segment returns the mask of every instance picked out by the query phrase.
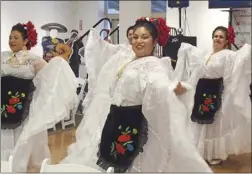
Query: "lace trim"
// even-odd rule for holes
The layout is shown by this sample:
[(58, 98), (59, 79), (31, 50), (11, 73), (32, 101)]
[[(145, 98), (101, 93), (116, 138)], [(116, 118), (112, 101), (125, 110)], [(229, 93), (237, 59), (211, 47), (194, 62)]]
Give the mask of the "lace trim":
[[(135, 150), (134, 155), (129, 159), (131, 162), (130, 166), (126, 167), (123, 167), (107, 161), (101, 156), (100, 151), (98, 151), (97, 156), (98, 156), (98, 160), (96, 164), (100, 166), (102, 169), (106, 170), (110, 167), (113, 167), (115, 173), (124, 173), (132, 167), (134, 159), (140, 154), (138, 153), (142, 153), (144, 150), (143, 151), (143, 146), (147, 143), (148, 139), (148, 122), (144, 116), (144, 119), (141, 125), (140, 133), (139, 134), (139, 148)], [(99, 150), (100, 148), (100, 143), (99, 145)]]

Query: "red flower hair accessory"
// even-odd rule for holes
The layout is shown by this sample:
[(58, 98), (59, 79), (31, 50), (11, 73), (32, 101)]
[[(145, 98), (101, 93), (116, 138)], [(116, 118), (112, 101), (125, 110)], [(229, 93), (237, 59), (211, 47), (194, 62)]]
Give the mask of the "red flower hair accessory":
[(28, 50), (29, 50), (37, 44), (37, 33), (35, 28), (32, 22), (31, 21), (27, 21), (29, 22), (25, 24), (22, 24), (25, 29), (27, 30), (28, 42), (26, 45), (27, 49)]
[(229, 26), (228, 29), (228, 42), (229, 44), (233, 44), (235, 41), (235, 35), (234, 28), (231, 26)]
[(158, 31), (158, 41), (157, 41), (160, 46), (165, 46), (168, 40), (169, 40), (170, 34), (170, 29), (166, 24), (166, 20), (164, 18), (160, 18), (154, 19), (156, 18), (152, 18), (140, 17), (142, 18), (138, 18), (137, 21), (147, 21), (153, 23), (156, 27)]
[(158, 18), (157, 21), (158, 23), (157, 28), (159, 32), (159, 41), (158, 41), (160, 46), (165, 46), (169, 39), (170, 35), (170, 29), (166, 24), (166, 20), (163, 18)]

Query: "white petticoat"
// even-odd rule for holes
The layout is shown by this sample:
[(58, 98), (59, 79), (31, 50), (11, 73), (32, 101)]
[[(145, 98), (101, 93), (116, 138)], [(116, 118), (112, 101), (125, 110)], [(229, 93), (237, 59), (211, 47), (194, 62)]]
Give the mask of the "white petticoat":
[[(14, 158), (13, 160), (13, 164), (17, 163), (20, 164), (12, 168), (16, 171), (21, 171), (25, 172), (29, 163), (29, 161), (31, 161), (33, 166), (40, 166), (42, 163), (43, 159), (48, 158), (50, 158), (50, 151), (48, 146), (48, 142), (47, 131), (43, 131), (35, 136), (31, 137), (26, 143), (22, 144), (21, 148), (22, 150), (17, 151), (15, 155), (18, 156), (22, 156), (22, 161), (18, 158)], [(27, 118), (20, 126), (15, 129), (11, 129), (1, 130), (1, 160), (9, 161), (8, 160), (9, 156), (13, 154), (15, 147), (24, 128), (26, 124), (28, 119)]]
[(215, 120), (213, 124), (203, 125), (195, 123), (195, 134), (198, 138), (197, 147), (204, 159), (210, 161), (216, 159), (226, 160), (229, 155), (237, 155), (245, 153), (251, 153), (251, 124), (243, 117), (238, 117), (235, 113), (228, 115), (224, 115), (220, 112), (216, 113)]
[(21, 133), (23, 129), (24, 123), (24, 121), (22, 124), (15, 129), (9, 129), (1, 130), (1, 160), (8, 161), (9, 157), (10, 156)]

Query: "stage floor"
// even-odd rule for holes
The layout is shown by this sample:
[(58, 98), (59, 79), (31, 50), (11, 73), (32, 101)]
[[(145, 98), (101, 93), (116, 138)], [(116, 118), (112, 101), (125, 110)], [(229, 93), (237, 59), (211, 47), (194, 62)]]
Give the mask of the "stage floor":
[[(57, 131), (54, 133), (50, 133), (49, 136), (49, 146), (51, 151), (52, 157), (52, 162), (55, 164), (59, 163), (67, 154), (67, 147), (74, 142), (75, 142), (75, 129), (73, 128), (69, 128), (71, 129)], [(230, 156), (227, 160), (220, 164), (221, 165), (211, 166), (211, 167), (215, 173), (252, 173), (251, 164), (251, 154), (252, 156), (251, 152), (250, 154), (246, 154), (238, 156)], [(39, 172), (39, 168), (30, 168), (29, 167), (28, 172)]]

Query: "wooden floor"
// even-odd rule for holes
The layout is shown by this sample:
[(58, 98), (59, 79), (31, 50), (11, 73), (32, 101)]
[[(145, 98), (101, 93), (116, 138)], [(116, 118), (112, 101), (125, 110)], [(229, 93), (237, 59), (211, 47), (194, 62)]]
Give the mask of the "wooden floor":
[[(51, 151), (52, 157), (52, 162), (55, 164), (59, 163), (67, 154), (67, 147), (74, 142), (75, 142), (75, 129), (69, 129), (71, 130), (67, 130), (54, 133), (50, 135), (49, 136), (49, 146)], [(230, 157), (225, 161), (222, 164), (211, 167), (215, 173), (252, 173), (251, 164), (252, 153), (249, 154), (246, 154), (238, 156), (232, 156)], [(33, 168), (29, 168), (28, 172), (38, 172), (39, 170), (40, 169)]]

